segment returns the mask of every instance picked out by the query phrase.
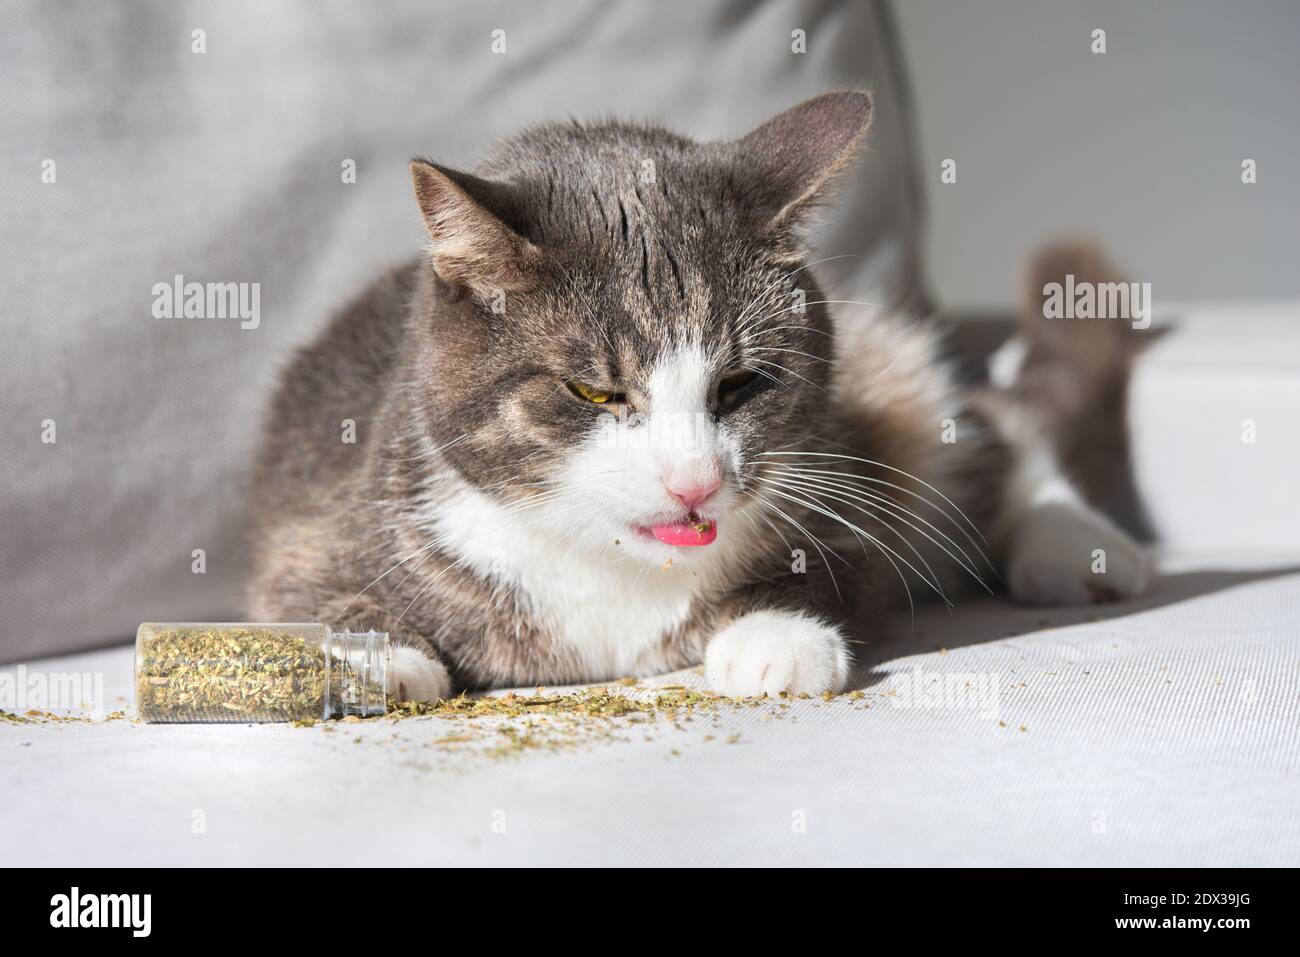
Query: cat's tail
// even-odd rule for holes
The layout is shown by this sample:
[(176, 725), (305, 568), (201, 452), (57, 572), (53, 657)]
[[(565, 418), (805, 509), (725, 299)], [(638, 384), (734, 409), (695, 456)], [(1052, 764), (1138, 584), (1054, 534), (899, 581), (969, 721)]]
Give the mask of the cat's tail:
[(1156, 335), (1150, 324), (1149, 286), (1131, 282), (1094, 241), (1065, 238), (1043, 247), (1029, 262), (1022, 297), (1014, 369), (999, 383), (1022, 409), (1038, 421), (1041, 435), (1052, 445), (1062, 469), (1075, 482), (1086, 499), (1139, 539), (1150, 540), (1153, 534), (1134, 479), (1127, 417), (1129, 385), (1135, 360)]
[(1150, 304), (1142, 284), (1131, 282), (1106, 254), (1098, 242), (1084, 238), (1062, 238), (1043, 246), (1029, 262), (1023, 287), (1019, 320), (1026, 347), (1024, 365), (1064, 362), (1076, 377), (1086, 377), (1092, 387), (1127, 376), (1132, 360), (1151, 341)]

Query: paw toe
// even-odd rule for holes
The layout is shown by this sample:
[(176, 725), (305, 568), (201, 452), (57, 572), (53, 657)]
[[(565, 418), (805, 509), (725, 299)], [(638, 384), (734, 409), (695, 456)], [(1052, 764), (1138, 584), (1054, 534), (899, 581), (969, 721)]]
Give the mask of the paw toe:
[(397, 646), (391, 650), (388, 674), (388, 691), (400, 700), (431, 702), (442, 700), (449, 696), (451, 683), (449, 675), (444, 666), (418, 649), (407, 646)]

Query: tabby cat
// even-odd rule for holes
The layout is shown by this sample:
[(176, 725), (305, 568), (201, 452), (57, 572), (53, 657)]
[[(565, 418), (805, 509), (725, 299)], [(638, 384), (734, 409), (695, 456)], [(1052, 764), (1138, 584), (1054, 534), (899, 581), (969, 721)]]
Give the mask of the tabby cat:
[[(805, 251), (800, 228), (856, 155), (870, 124), (868, 95), (848, 91), (819, 96), (780, 114), (737, 141), (701, 143), (652, 126), (615, 122), (539, 126), (511, 139), (471, 174), (418, 159), (410, 168), (430, 242), (424, 255), (378, 280), (287, 368), (270, 414), (251, 501), (254, 560), (249, 612), (255, 620), (318, 620), (393, 634), (393, 690), (405, 698), (433, 700), (465, 688), (571, 683), (654, 674), (703, 662), (710, 686), (731, 696), (844, 689), (856, 647), (880, 631), (888, 604), (927, 595), (951, 602), (962, 589), (1007, 587), (1020, 600), (1068, 603), (1130, 596), (1146, 587), (1146, 554), (1086, 500), (1057, 464), (1049, 405), (1024, 386), (968, 392), (954, 387), (930, 327), (882, 310), (852, 309), (836, 320)], [(1035, 361), (1074, 369), (1071, 349), (1044, 349)], [(1122, 357), (1081, 384), (1124, 378)], [(1109, 555), (1104, 576), (1089, 565), (1096, 548)], [(356, 442), (345, 441), (344, 420), (355, 422)]]

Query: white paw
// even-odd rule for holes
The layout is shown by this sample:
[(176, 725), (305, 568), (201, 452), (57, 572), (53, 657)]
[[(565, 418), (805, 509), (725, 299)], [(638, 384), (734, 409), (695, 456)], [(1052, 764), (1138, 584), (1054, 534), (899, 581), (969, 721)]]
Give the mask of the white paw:
[(388, 692), (402, 701), (434, 702), (448, 698), (450, 694), (451, 682), (446, 668), (439, 662), (429, 657), (419, 649), (407, 646), (396, 646), (391, 649), (387, 675)]
[(1036, 507), (1026, 515), (1011, 543), (1007, 579), (1012, 597), (1025, 603), (1055, 605), (1083, 604), (1122, 600), (1138, 596), (1146, 590), (1151, 576), (1151, 559), (1144, 549), (1103, 515), (1077, 503), (1054, 503)]
[(705, 672), (708, 682), (715, 691), (730, 696), (757, 696), (765, 693), (774, 696), (781, 692), (810, 693), (842, 690), (848, 678), (850, 659), (840, 631), (810, 616), (781, 611), (760, 611), (744, 615), (717, 634), (708, 645), (705, 656)]

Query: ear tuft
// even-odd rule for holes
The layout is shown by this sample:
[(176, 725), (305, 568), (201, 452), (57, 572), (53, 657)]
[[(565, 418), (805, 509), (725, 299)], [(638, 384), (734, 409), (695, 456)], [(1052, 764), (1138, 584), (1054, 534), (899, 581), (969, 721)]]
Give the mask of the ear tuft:
[(761, 179), (754, 187), (751, 205), (757, 217), (771, 228), (788, 222), (800, 211), (817, 201), (834, 178), (854, 157), (871, 123), (872, 103), (870, 93), (855, 91), (823, 94), (808, 100), (778, 115), (737, 142), (742, 170), (751, 170)]
[(435, 271), (442, 280), (452, 285), (466, 287), (485, 295), (497, 289), (517, 289), (529, 284), (530, 275), (540, 254), (536, 246), (513, 230), (501, 217), (511, 206), (510, 187), (417, 159), (410, 166), (415, 193), (430, 236), (430, 259)]

